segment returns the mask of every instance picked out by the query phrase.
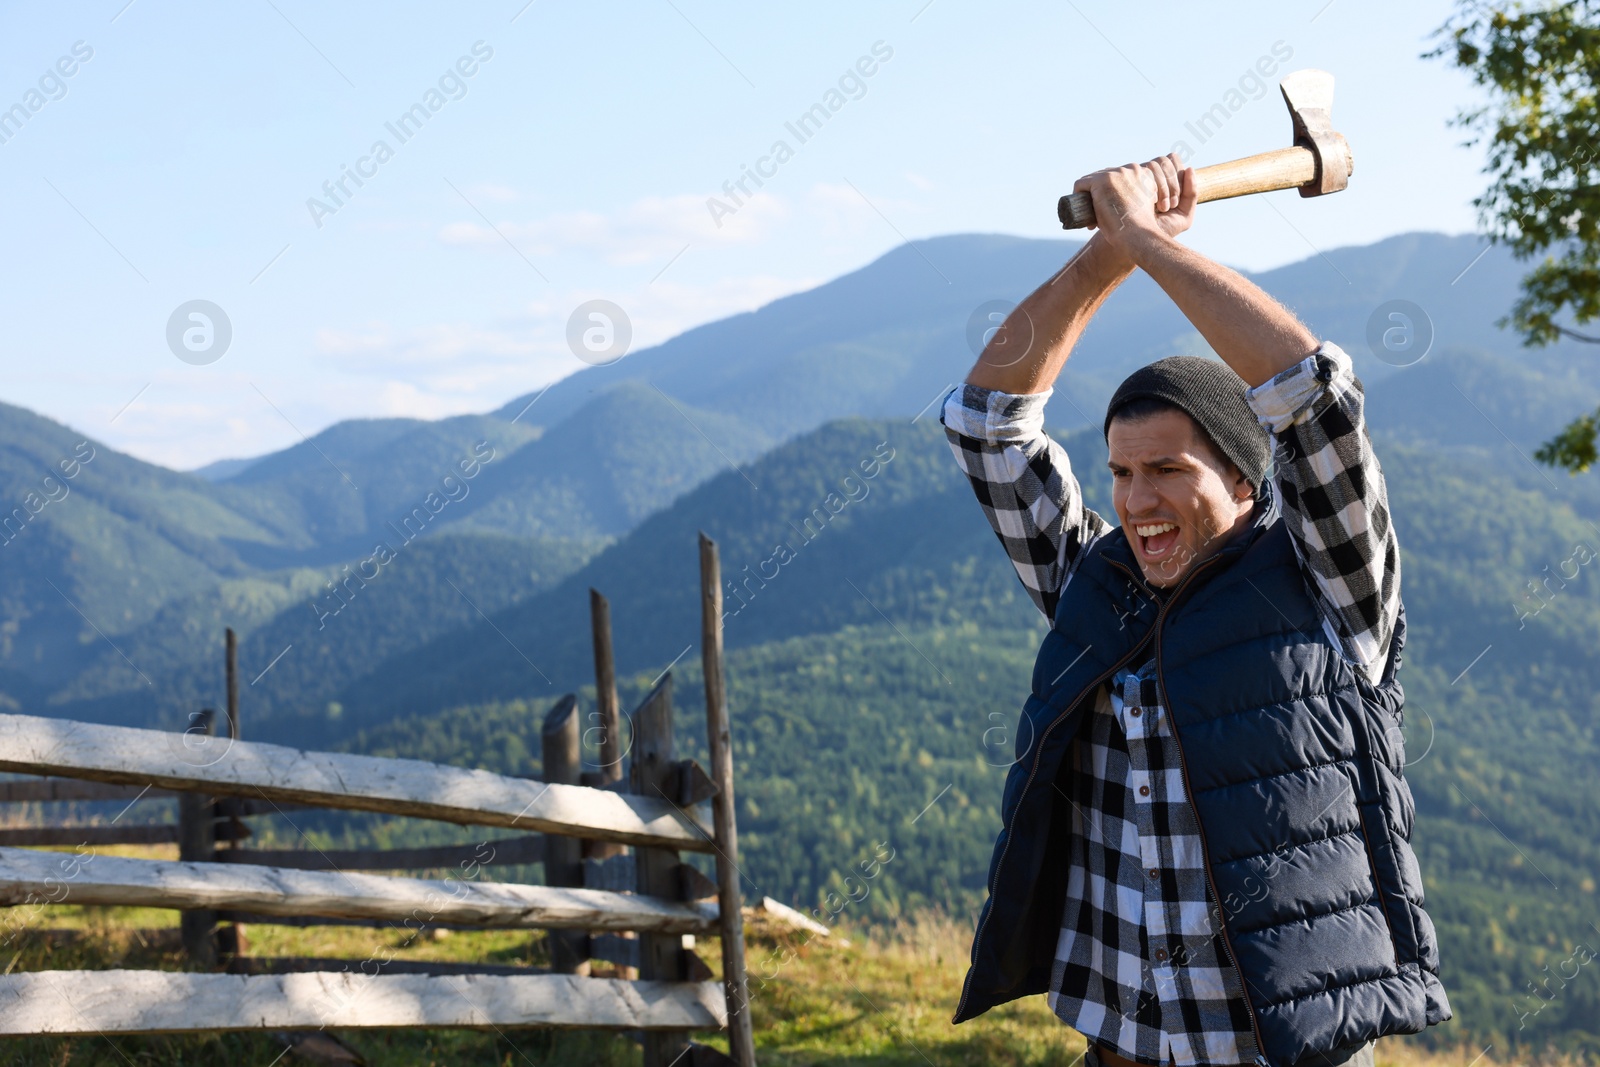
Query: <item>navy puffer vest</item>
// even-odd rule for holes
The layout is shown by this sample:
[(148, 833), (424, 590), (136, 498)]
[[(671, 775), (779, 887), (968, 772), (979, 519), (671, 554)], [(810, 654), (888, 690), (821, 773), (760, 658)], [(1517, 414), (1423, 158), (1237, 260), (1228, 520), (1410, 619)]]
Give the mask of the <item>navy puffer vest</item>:
[(1381, 684), (1374, 686), (1341, 658), (1325, 631), (1276, 507), (1263, 507), (1247, 532), (1200, 565), (1162, 602), (1145, 586), (1123, 531), (1115, 529), (1098, 539), (1066, 587), (1039, 653), (1002, 799), (1002, 830), (996, 841), (964, 990), (953, 1021), (960, 1023), (998, 1004), (1047, 990), (1065, 893), (1066, 790), (1051, 788), (1100, 685), (1148, 648), (1157, 658), (1159, 688), (1182, 750), (1184, 779), (1201, 828), (1215, 907), (1232, 960), (1242, 975), (1261, 1057), (1273, 1067), (1384, 1035), (1414, 1032), (1451, 1018), (1416, 860), (1408, 843), (1415, 811), (1403, 774), (1402, 690), (1395, 677), (1406, 626), (1402, 610)]

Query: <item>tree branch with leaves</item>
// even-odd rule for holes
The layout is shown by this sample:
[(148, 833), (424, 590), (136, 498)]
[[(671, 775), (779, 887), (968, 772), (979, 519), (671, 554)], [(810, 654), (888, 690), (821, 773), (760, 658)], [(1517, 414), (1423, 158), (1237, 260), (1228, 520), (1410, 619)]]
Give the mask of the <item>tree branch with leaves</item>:
[[(1527, 346), (1544, 346), (1564, 338), (1600, 345), (1600, 336), (1573, 328), (1600, 319), (1600, 0), (1534, 3), (1461, 0), (1455, 15), (1436, 32), (1443, 42), (1426, 57), (1445, 57), (1490, 92), (1490, 104), (1461, 111), (1453, 122), (1474, 132), (1468, 145), (1486, 144), (1491, 185), (1474, 203), (1490, 240), (1508, 246), (1519, 260), (1545, 256), (1522, 280), (1522, 293), (1500, 325), (1516, 328)], [(1576, 419), (1535, 453), (1540, 461), (1576, 474), (1595, 466), (1600, 413)]]

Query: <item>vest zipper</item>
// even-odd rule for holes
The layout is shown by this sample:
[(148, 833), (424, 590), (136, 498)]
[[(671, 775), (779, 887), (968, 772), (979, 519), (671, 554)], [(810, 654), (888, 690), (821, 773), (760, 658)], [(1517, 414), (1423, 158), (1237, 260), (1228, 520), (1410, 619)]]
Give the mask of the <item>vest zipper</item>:
[[(1045, 739), (1048, 735), (1085, 696), (1113, 675), (1142, 650), (1150, 638), (1149, 633), (1137, 642), (1127, 654), (1078, 693), (1073, 699), (1065, 705), (1063, 710), (1040, 734), (1036, 745), (1033, 763), (1017, 803), (1019, 810), (1036, 774)], [(1007, 837), (988, 888), (991, 898), (1012, 839), (1011, 825), (1005, 827)], [(972, 967), (969, 971), (952, 1022), (952, 1026), (958, 1020), (969, 998)], [(975, 933), (971, 956), (974, 965), (978, 955), (978, 948), (985, 930), (989, 913), (985, 912)]]
[[(1207, 839), (1195, 802), (1175, 713), (1165, 685), (1162, 663), (1162, 633), (1166, 614), (1196, 574), (1221, 557), (1213, 556), (1197, 565), (1161, 604), (1154, 625), (1156, 672), (1158, 689), (1178, 750), (1181, 776), (1185, 787), (1186, 801), (1193, 815), (1202, 849), (1203, 863), (1212, 897), (1218, 904), (1217, 915), (1224, 946), (1241, 984), (1241, 990), (1257, 1048), (1254, 1060), (1256, 1067), (1272, 1067), (1264, 1054), (1264, 1045), (1256, 1013), (1250, 998), (1249, 990), (1228, 933), (1227, 922), (1220, 903), (1221, 897), (1213, 876)], [(1115, 566), (1115, 561), (1106, 560)]]

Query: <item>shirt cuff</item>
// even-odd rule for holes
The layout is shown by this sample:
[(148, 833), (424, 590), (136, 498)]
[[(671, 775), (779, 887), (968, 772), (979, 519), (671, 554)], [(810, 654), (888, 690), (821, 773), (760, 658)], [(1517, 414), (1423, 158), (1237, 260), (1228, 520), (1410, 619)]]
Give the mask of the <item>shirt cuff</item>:
[(1043, 434), (1044, 408), (1054, 389), (1032, 394), (1012, 394), (965, 384), (954, 388), (947, 396), (941, 410), (941, 422), (950, 430), (960, 435), (993, 444), (1011, 443), (1036, 438)]
[(1246, 400), (1262, 425), (1273, 434), (1280, 433), (1299, 419), (1325, 391), (1332, 387), (1341, 392), (1350, 387), (1354, 380), (1353, 365), (1348, 355), (1336, 344), (1324, 341), (1315, 352), (1275, 376), (1267, 382), (1247, 391)]

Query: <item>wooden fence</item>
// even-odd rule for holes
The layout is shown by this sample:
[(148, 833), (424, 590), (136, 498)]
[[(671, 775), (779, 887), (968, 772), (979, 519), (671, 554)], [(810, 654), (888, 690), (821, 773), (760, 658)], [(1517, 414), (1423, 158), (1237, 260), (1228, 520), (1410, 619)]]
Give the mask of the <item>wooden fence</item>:
[[(0, 974), (0, 1036), (383, 1027), (619, 1028), (641, 1037), (646, 1067), (755, 1060), (746, 986), (729, 727), (722, 677), (721, 585), (716, 545), (700, 534), (702, 648), (711, 770), (674, 758), (670, 670), (662, 676), (631, 716), (631, 750), (625, 750), (617, 703), (606, 600), (592, 590), (600, 769), (583, 771), (577, 700), (563, 696), (542, 723), (543, 779), (515, 777), (413, 760), (305, 751), (239, 739), (235, 641), (228, 632), (228, 738), (215, 737), (213, 715), (201, 714), (185, 735), (0, 713), (0, 770), (48, 777), (0, 783), (0, 802), (178, 800), (176, 824), (0, 829), (0, 905), (115, 905), (183, 909), (184, 944), (197, 971), (42, 971)], [(254, 923), (546, 930), (553, 963), (548, 969), (385, 960), (256, 959), (248, 956), (245, 928)], [(248, 848), (248, 817), (309, 807), (375, 812), (513, 831), (471, 846), (335, 851)], [(537, 864), (544, 865), (544, 884), (404, 877), (360, 872)], [(174, 842), (180, 846), (176, 861), (96, 855), (95, 844)], [(721, 942), (723, 983), (695, 953), (695, 938), (716, 934)], [(690, 1030), (727, 1029), (732, 1060), (688, 1040)], [(714, 860), (715, 882), (681, 859), (680, 852), (706, 853)], [(79, 845), (73, 853), (31, 851), (29, 845)], [(595, 976), (593, 961), (613, 963), (614, 977)]]

